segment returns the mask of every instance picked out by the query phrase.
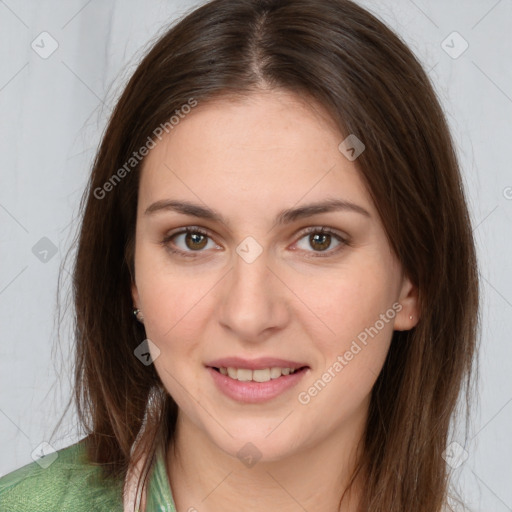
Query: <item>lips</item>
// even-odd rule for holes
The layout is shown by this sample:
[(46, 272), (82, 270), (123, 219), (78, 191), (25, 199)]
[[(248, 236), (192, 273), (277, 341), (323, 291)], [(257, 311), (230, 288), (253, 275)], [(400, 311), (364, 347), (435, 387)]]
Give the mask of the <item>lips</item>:
[(299, 382), (310, 369), (308, 365), (300, 362), (270, 357), (265, 357), (251, 360), (235, 357), (212, 360), (206, 366), (216, 386), (223, 394), (236, 401), (246, 403), (260, 403), (277, 397), (288, 390), (296, 386)]

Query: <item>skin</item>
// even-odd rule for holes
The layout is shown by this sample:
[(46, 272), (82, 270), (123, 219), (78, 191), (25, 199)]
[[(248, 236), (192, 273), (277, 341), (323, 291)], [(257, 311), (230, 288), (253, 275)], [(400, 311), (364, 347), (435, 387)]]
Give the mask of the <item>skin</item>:
[[(135, 280), (132, 290), (134, 305), (142, 310), (147, 336), (161, 351), (154, 364), (164, 386), (179, 406), (177, 432), (167, 460), (169, 479), (178, 511), (260, 511), (265, 510), (330, 512), (336, 510), (354, 463), (367, 415), (370, 393), (388, 352), (393, 330), (409, 330), (418, 322), (417, 293), (392, 252), (376, 210), (357, 170), (357, 160), (351, 163), (337, 148), (344, 137), (321, 107), (287, 92), (265, 90), (236, 101), (220, 100), (197, 105), (147, 156), (141, 176), (136, 229)], [(310, 367), (298, 385), (269, 401), (258, 404), (244, 404), (228, 398), (217, 389), (204, 363), (229, 355), (252, 359), (266, 355), (305, 363)], [(305, 405), (299, 402), (298, 394), (309, 389), (365, 329), (372, 325), (397, 302), (402, 308), (324, 388)], [(370, 216), (351, 211), (323, 212), (273, 228), (273, 222), (281, 210), (333, 198), (347, 200), (367, 210)], [(193, 202), (220, 212), (226, 223), (165, 210), (146, 215), (145, 210), (156, 201), (169, 199)], [(254, 238), (264, 251), (250, 264), (238, 255), (235, 249), (248, 235)], [(253, 467), (245, 467), (236, 454), (249, 441), (262, 457)], [(164, 246), (163, 238), (186, 226), (198, 226), (208, 231), (209, 237), (195, 239), (179, 233)], [(340, 242), (335, 236), (313, 240), (304, 229), (329, 227), (349, 242)], [(356, 485), (349, 500), (343, 501), (344, 511), (353, 512), (361, 485)], [(195, 254), (195, 258), (170, 253), (168, 246)]]

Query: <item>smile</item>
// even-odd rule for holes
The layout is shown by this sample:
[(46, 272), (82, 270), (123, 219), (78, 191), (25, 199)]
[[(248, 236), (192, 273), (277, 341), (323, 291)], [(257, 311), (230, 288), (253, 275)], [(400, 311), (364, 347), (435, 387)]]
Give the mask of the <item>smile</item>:
[(295, 373), (296, 369), (292, 368), (286, 368), (276, 367), (253, 370), (243, 368), (222, 367), (218, 368), (214, 368), (223, 375), (227, 375), (232, 379), (244, 382), (254, 381), (257, 382), (267, 382), (273, 379), (276, 379), (284, 375), (289, 375)]
[(265, 402), (276, 398), (288, 391), (297, 386), (306, 373), (311, 370), (307, 365), (299, 368), (277, 367), (262, 368), (253, 370), (245, 368), (225, 367), (206, 367), (211, 376), (216, 389), (225, 396), (239, 403), (254, 404)]

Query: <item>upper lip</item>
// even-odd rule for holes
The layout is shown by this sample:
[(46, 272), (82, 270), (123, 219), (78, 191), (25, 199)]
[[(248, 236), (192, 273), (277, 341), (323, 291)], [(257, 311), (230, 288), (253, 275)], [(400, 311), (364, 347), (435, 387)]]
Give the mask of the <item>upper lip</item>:
[(270, 357), (264, 357), (250, 360), (237, 357), (229, 357), (225, 358), (219, 359), (206, 363), (207, 367), (218, 368), (222, 367), (227, 368), (248, 369), (255, 370), (275, 367), (297, 369), (307, 366), (305, 363), (296, 362), (288, 360)]

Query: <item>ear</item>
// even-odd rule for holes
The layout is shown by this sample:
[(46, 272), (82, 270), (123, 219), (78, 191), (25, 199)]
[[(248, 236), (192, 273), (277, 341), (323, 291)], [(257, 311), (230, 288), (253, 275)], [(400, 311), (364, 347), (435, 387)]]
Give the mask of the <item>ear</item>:
[(398, 301), (403, 308), (396, 315), (394, 323), (394, 329), (400, 331), (410, 330), (415, 327), (419, 320), (419, 312), (418, 289), (407, 276), (403, 275), (402, 284)]

